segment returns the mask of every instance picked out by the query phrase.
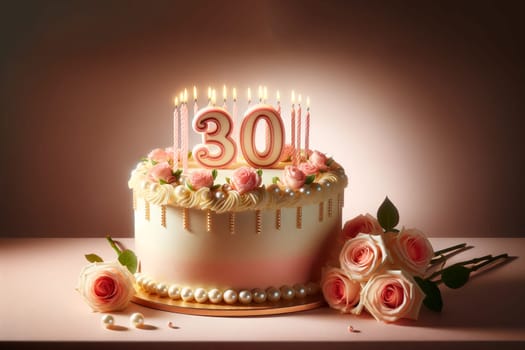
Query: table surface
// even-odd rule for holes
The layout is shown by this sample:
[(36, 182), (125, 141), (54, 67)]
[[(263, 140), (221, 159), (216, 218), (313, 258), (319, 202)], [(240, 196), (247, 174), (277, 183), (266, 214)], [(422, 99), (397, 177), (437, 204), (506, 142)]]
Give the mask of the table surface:
[[(477, 343), (479, 348), (490, 346), (498, 347), (502, 342), (509, 348), (525, 348), (525, 300), (525, 238), (431, 238), (435, 250), (464, 242), (473, 247), (454, 259), (459, 261), (488, 254), (508, 253), (516, 259), (474, 275), (465, 286), (457, 290), (441, 287), (444, 304), (441, 314), (423, 308), (418, 321), (405, 320), (395, 324), (382, 324), (368, 315), (354, 316), (341, 314), (327, 307), (285, 315), (233, 318), (184, 315), (147, 308), (133, 303), (123, 312), (113, 313), (118, 330), (107, 330), (101, 326), (101, 314), (92, 312), (75, 289), (80, 270), (86, 263), (84, 253), (95, 253), (109, 261), (116, 256), (104, 238), (0, 238), (0, 311), (0, 341), (18, 344), (28, 342), (99, 342), (103, 343), (149, 341), (188, 344), (196, 341), (202, 344), (249, 344), (271, 348), (277, 342), (290, 348), (295, 344), (302, 349), (323, 342), (325, 348), (350, 345), (367, 349), (368, 345), (390, 342), (407, 348), (413, 345), (448, 342), (460, 346), (466, 342)], [(129, 325), (129, 316), (134, 312), (142, 312), (145, 317), (147, 329), (137, 329)], [(117, 239), (128, 247), (133, 248), (133, 238)], [(360, 332), (347, 332), (350, 325)], [(175, 325), (175, 329), (167, 326), (170, 321)]]

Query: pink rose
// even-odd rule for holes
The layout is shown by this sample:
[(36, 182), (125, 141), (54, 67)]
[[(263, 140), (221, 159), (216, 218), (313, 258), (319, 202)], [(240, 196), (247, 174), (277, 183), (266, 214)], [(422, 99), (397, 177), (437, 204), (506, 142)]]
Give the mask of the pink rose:
[(82, 269), (79, 279), (78, 290), (85, 301), (94, 311), (105, 312), (109, 312), (122, 310), (126, 308), (131, 298), (135, 293), (133, 284), (134, 278), (127, 268), (116, 261), (113, 262), (93, 263), (86, 266)]
[(388, 252), (381, 236), (378, 236), (366, 234), (360, 234), (356, 237), (349, 240), (344, 244), (340, 254), (340, 266), (351, 278), (357, 281), (364, 281), (369, 279), (372, 275), (374, 273), (380, 269), (388, 256)]
[(313, 162), (307, 161), (309, 162), (304, 162), (299, 164), (299, 168), (306, 176), (315, 175), (319, 172), (319, 168), (312, 163)]
[(401, 318), (417, 319), (424, 298), (424, 294), (412, 277), (400, 270), (393, 270), (374, 276), (364, 287), (362, 293), (363, 303), (367, 311), (378, 321), (393, 322)]
[(148, 173), (148, 177), (150, 181), (155, 182), (160, 182), (162, 181), (166, 183), (172, 183), (176, 181), (176, 177), (173, 174), (171, 167), (168, 163), (164, 162), (165, 163), (161, 163), (157, 164), (150, 169)]
[(285, 185), (295, 190), (298, 189), (303, 186), (306, 180), (306, 176), (297, 166), (289, 165), (284, 167), (284, 180)]
[(258, 173), (252, 168), (248, 167), (242, 167), (235, 170), (232, 175), (231, 182), (232, 187), (241, 194), (245, 193), (254, 189), (260, 186), (262, 180)]
[(214, 179), (213, 174), (211, 170), (195, 170), (190, 173), (187, 178), (187, 181), (193, 190), (197, 190), (201, 188), (208, 187), (208, 188), (213, 186)]
[[(156, 148), (149, 153), (148, 156), (149, 159), (158, 163), (173, 161), (173, 153), (172, 149), (168, 149), (165, 150), (160, 148)], [(171, 150), (171, 154), (170, 155), (170, 150)]]
[(360, 303), (360, 298), (361, 286), (359, 282), (351, 280), (344, 272), (344, 271), (338, 268), (331, 267), (323, 270), (321, 286), (323, 295), (330, 307), (346, 313), (360, 314), (362, 307)]
[(391, 236), (393, 237), (389, 243), (393, 256), (397, 263), (407, 271), (415, 275), (422, 276), (424, 275), (434, 254), (433, 248), (425, 234), (417, 229), (403, 229), (397, 234)]
[(280, 158), (280, 162), (286, 162), (291, 161), (292, 155), (294, 154), (294, 150), (295, 150), (294, 146), (290, 144), (286, 144), (283, 149), (283, 151)]
[(327, 159), (326, 155), (318, 151), (313, 151), (308, 160), (320, 170), (323, 171), (328, 170), (329, 167), (326, 165), (328, 159)]
[(369, 214), (364, 215), (360, 214), (354, 218), (345, 222), (342, 231), (342, 236), (343, 240), (347, 240), (355, 237), (358, 233), (376, 234), (380, 234), (384, 231), (376, 218)]

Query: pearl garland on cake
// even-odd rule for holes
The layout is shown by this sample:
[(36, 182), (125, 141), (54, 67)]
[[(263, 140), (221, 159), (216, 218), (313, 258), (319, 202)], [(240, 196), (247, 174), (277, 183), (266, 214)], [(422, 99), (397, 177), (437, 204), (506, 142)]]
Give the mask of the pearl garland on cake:
[(163, 298), (165, 297), (174, 300), (181, 300), (186, 302), (207, 303), (217, 304), (224, 303), (231, 305), (239, 303), (244, 305), (248, 305), (252, 303), (259, 304), (267, 302), (276, 303), (282, 300), (289, 301), (295, 298), (305, 298), (319, 293), (321, 287), (316, 283), (310, 282), (306, 284), (294, 284), (293, 286), (285, 285), (278, 287), (271, 286), (265, 289), (257, 288), (250, 290), (245, 289), (239, 290), (229, 289), (221, 290), (217, 288), (206, 289), (201, 287), (193, 288), (186, 286), (184, 287), (174, 284), (168, 286), (164, 283), (159, 283), (140, 273), (136, 273), (135, 276), (137, 285), (145, 292), (149, 294), (155, 294)]

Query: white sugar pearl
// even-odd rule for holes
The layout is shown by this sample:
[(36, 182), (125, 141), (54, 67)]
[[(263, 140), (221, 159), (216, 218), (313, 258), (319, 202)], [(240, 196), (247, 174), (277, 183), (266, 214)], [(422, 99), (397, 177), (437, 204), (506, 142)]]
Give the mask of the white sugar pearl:
[(266, 301), (267, 297), (267, 296), (266, 292), (260, 289), (254, 289), (252, 292), (253, 297), (253, 301), (256, 303), (263, 303)]
[(103, 315), (101, 319), (102, 325), (107, 328), (113, 325), (114, 323), (114, 318), (112, 315), (106, 314), (107, 315)]
[(272, 302), (277, 302), (279, 301), (281, 297), (281, 293), (280, 290), (274, 287), (269, 287), (266, 292), (267, 296), (267, 299)]
[(222, 293), (220, 290), (216, 289), (211, 289), (208, 293), (208, 297), (210, 301), (211, 302), (215, 304), (220, 303), (222, 300)]
[(295, 294), (295, 293), (294, 289), (290, 287), (285, 285), (280, 288), (282, 298), (286, 300), (290, 300), (294, 298)]
[(223, 295), (224, 301), (228, 304), (235, 304), (237, 301), (238, 297), (237, 293), (233, 290), (231, 289), (229, 289), (225, 291)]
[(138, 327), (142, 327), (144, 324), (144, 316), (140, 313), (133, 313), (130, 318), (130, 321), (131, 325), (138, 328)]
[(192, 301), (194, 296), (193, 297), (193, 292), (191, 288), (187, 287), (184, 287), (181, 291), (181, 298), (185, 301)]
[(181, 297), (181, 290), (179, 286), (175, 285), (171, 285), (168, 289), (168, 295), (171, 299), (176, 300), (180, 299)]
[(202, 288), (196, 288), (194, 292), (194, 296), (195, 300), (199, 303), (205, 303), (207, 300), (208, 299), (208, 295), (206, 290)]
[(239, 292), (239, 301), (243, 304), (250, 304), (252, 301), (253, 297), (251, 292), (247, 290), (243, 290)]

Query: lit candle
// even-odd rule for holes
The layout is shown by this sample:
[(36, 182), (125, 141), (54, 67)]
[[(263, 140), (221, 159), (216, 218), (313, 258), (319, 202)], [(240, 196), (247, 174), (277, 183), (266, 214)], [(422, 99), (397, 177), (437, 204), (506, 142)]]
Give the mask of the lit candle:
[(216, 90), (214, 89), (212, 89), (212, 93), (211, 100), (212, 106), (215, 106), (216, 104)]
[(302, 97), (300, 93), (298, 96), (297, 121), (297, 126), (296, 135), (297, 139), (296, 144), (296, 165), (300, 164), (301, 158), (301, 127), (302, 129), (301, 112), (302, 112), (301, 107)]
[(195, 85), (193, 88), (194, 110), (194, 115), (196, 115), (198, 111), (197, 94), (197, 89)]
[(308, 158), (309, 148), (309, 143), (310, 123), (310, 100), (308, 96), (306, 100), (307, 106), (307, 111), (305, 119), (305, 149), (306, 155)]
[(183, 94), (182, 115), (181, 138), (181, 154), (182, 160), (183, 172), (186, 173), (188, 169), (188, 141), (189, 135), (188, 118), (189, 120), (187, 104), (188, 100), (188, 93), (186, 88)]
[(227, 109), (226, 108), (227, 94), (227, 90), (226, 85), (223, 85), (223, 108)]
[(291, 109), (291, 129), (290, 127), (291, 135), (291, 139), (290, 143), (293, 149), (295, 146), (295, 127), (296, 129), (295, 122), (295, 94), (294, 90), (292, 90), (291, 97), (292, 106)]
[(238, 126), (237, 113), (238, 115), (237, 106), (237, 92), (236, 88), (233, 88), (232, 94), (233, 100), (232, 112), (233, 116), (233, 121), (232, 132), (235, 138), (235, 132), (236, 134), (235, 127), (237, 124)]
[(174, 134), (173, 145), (173, 158), (174, 156), (173, 170), (176, 171), (178, 167), (178, 163), (179, 143), (179, 125), (180, 121), (179, 118), (178, 103), (179, 105), (178, 97), (175, 97), (174, 102), (175, 106), (173, 114), (173, 130)]
[(277, 90), (276, 94), (277, 106), (277, 110), (280, 115), (281, 113), (280, 97), (280, 94), (278, 90)]

